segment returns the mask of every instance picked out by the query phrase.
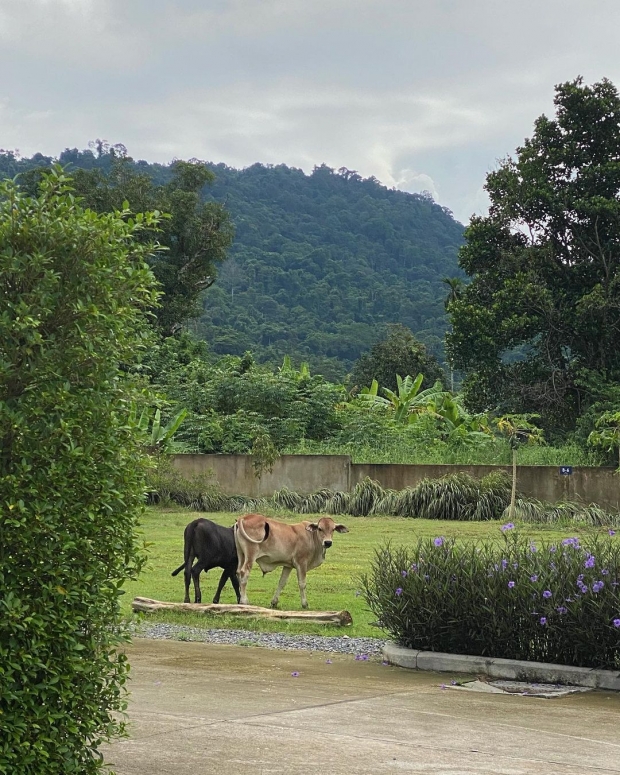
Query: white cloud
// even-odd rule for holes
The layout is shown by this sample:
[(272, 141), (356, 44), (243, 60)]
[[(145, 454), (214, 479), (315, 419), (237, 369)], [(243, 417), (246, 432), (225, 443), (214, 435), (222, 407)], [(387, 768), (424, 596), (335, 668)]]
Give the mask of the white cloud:
[(582, 73), (588, 82), (607, 76), (620, 82), (620, 61), (616, 40), (620, 11), (616, 0), (535, 0), (433, 0), (182, 0), (0, 0), (0, 66), (6, 74), (0, 111), (1, 146), (55, 154), (67, 146), (83, 147), (95, 136), (126, 144), (133, 156), (154, 160), (196, 156), (243, 167), (254, 162), (288, 163), (308, 170), (321, 162), (350, 168), (408, 190), (428, 189), (463, 220), (485, 205), (484, 176), (531, 133), (533, 121), (541, 112), (552, 112), (553, 85)]

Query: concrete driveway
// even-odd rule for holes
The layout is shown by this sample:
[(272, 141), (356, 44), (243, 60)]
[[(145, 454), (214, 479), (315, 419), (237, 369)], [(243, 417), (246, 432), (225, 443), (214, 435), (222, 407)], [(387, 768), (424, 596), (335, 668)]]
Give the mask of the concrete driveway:
[(620, 773), (620, 695), (594, 692), (551, 700), (527, 697), (469, 693), (440, 687), (450, 683), (451, 676), (415, 672), (343, 656), (171, 641), (136, 640), (128, 650), (132, 667), (131, 738), (106, 748), (105, 757), (119, 775), (181, 775), (258, 773), (337, 775), (396, 773), (541, 775), (593, 773)]

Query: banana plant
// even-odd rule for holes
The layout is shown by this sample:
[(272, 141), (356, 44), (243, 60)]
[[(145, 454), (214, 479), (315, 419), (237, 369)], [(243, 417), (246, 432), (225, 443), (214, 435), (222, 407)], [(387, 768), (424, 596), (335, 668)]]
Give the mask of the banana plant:
[(280, 373), (287, 374), (291, 376), (298, 381), (310, 378), (310, 368), (308, 362), (302, 362), (298, 371), (293, 365), (289, 355), (284, 356), (283, 365), (279, 369)]
[(151, 407), (144, 408), (138, 418), (137, 409), (134, 404), (130, 414), (130, 424), (134, 426), (143, 437), (145, 450), (150, 454), (156, 454), (166, 450), (179, 427), (187, 415), (187, 409), (183, 408), (166, 424), (162, 426), (161, 417), (161, 410), (157, 408), (153, 416)]
[(440, 422), (447, 437), (445, 440), (449, 442), (454, 441), (461, 443), (469, 444), (488, 441), (492, 434), (488, 417), (485, 413), (475, 414), (470, 413), (463, 407), (460, 397), (444, 391), (434, 396), (427, 406), (427, 411)]
[(379, 388), (377, 380), (373, 380), (371, 386), (363, 388), (357, 396), (358, 401), (369, 404), (371, 407), (388, 409), (394, 412), (394, 419), (397, 423), (408, 424), (416, 421), (418, 415), (426, 411), (428, 405), (436, 396), (444, 391), (441, 382), (437, 381), (433, 386), (420, 392), (420, 388), (423, 381), (423, 375), (419, 374), (414, 378), (408, 375), (403, 379), (400, 375), (396, 375), (397, 381), (397, 391), (392, 391), (387, 388), (382, 388), (385, 397), (378, 395)]

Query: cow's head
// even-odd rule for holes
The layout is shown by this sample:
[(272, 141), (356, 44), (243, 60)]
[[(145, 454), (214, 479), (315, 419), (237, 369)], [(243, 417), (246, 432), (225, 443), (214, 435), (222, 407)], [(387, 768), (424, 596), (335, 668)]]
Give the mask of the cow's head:
[(320, 519), (317, 523), (309, 523), (305, 529), (312, 533), (321, 544), (324, 551), (332, 545), (332, 540), (333, 532), (345, 533), (349, 532), (347, 527), (342, 524), (336, 524), (330, 517), (325, 517)]

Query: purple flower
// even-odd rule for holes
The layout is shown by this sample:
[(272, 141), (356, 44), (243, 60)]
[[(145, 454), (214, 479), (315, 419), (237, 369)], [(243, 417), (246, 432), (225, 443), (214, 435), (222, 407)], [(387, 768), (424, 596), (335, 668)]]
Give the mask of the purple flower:
[(402, 570), (401, 572), (401, 576), (404, 578), (408, 577), (406, 576), (408, 575), (406, 570)]
[(544, 590), (542, 594), (542, 597), (546, 599), (552, 597), (552, 592), (549, 590)]
[(536, 553), (537, 551), (537, 547), (533, 544), (530, 545), (530, 550), (532, 553)]
[(358, 661), (367, 661), (368, 659), (368, 655), (366, 654), (359, 654), (355, 656), (355, 660)]
[(540, 624), (543, 625), (543, 626), (547, 624), (547, 618), (543, 616), (543, 617), (540, 618)]
[(604, 586), (604, 582), (602, 581), (596, 581), (592, 586), (592, 590), (594, 593), (598, 593)]
[(611, 529), (609, 529), (608, 532), (609, 536), (615, 536), (616, 532), (615, 530)]
[(291, 676), (295, 678), (298, 677), (299, 677), (300, 673), (297, 671), (293, 671), (291, 674)]
[(457, 681), (453, 679), (450, 683), (452, 686), (456, 686), (457, 685)]
[(568, 609), (564, 606), (558, 606), (556, 609), (558, 613), (562, 615), (567, 613)]
[(601, 572), (602, 575), (607, 575), (609, 574), (609, 570), (607, 569), (602, 569)]
[(442, 683), (440, 686), (441, 689), (446, 689), (447, 687), (445, 686), (447, 685)]
[(571, 546), (575, 548), (579, 548), (579, 541), (578, 537), (570, 537), (572, 538), (567, 538), (562, 540), (562, 545), (567, 546)]
[(500, 528), (503, 532), (514, 529), (515, 525), (513, 523), (509, 522), (501, 526), (501, 528)]
[(506, 569), (507, 565), (508, 565), (508, 561), (506, 559), (502, 559), (501, 563), (502, 567), (502, 569)]
[(389, 666), (390, 663), (388, 661), (384, 660), (383, 660), (381, 664), (383, 665), (381, 666)]
[(594, 555), (589, 555), (584, 563), (584, 567), (587, 568), (593, 568), (595, 565), (595, 559)]
[(582, 594), (586, 594), (588, 591), (588, 586), (584, 584), (583, 583), (580, 587), (580, 590)]
[(332, 664), (332, 660), (331, 659), (327, 659), (326, 662), (326, 664)]
[(549, 551), (553, 553), (555, 553), (557, 551), (557, 547), (555, 545), (551, 545), (550, 547), (549, 545)]
[(616, 628), (620, 628), (620, 618), (617, 618), (613, 620), (613, 626)]
[(518, 568), (518, 563), (516, 562), (513, 563), (513, 568), (516, 569)]
[(514, 588), (515, 584), (515, 582), (511, 580), (508, 583), (508, 588)]
[(536, 582), (538, 579), (538, 575), (536, 574), (532, 574), (534, 575), (530, 576), (530, 580), (533, 582)]
[(400, 587), (395, 590), (395, 595), (397, 596), (401, 596), (403, 591)]
[(417, 564), (415, 563), (414, 562), (411, 566), (411, 570), (414, 572), (417, 572), (418, 568)]
[(583, 580), (584, 576), (584, 574), (580, 574), (577, 578), (577, 581), (580, 582)]
[(433, 539), (433, 542), (436, 547), (440, 547), (442, 546), (444, 542), (444, 538), (442, 537), (437, 537)]

